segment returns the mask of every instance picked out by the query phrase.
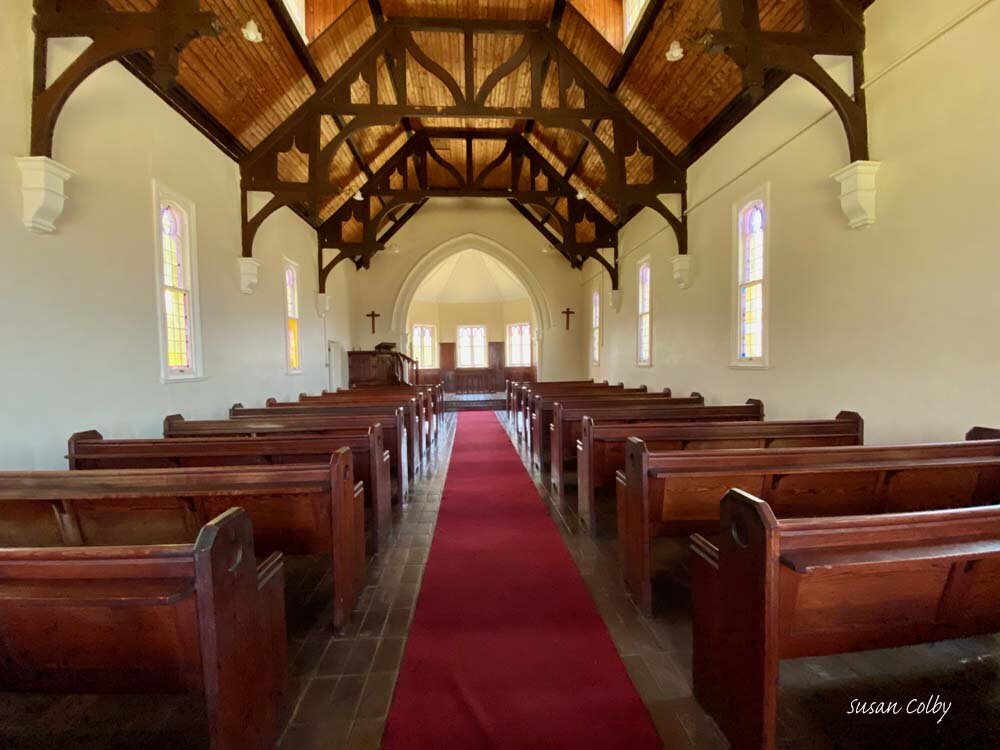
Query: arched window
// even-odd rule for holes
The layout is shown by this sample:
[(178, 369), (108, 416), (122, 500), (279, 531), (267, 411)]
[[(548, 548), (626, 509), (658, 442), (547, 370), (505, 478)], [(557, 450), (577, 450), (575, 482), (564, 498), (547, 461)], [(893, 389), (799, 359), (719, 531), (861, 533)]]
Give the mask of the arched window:
[(741, 365), (766, 365), (766, 329), (765, 325), (766, 283), (767, 207), (764, 194), (756, 194), (743, 203), (737, 215), (737, 283), (735, 307), (736, 313), (735, 337), (736, 341), (735, 363)]
[(459, 326), (457, 331), (458, 347), (458, 368), (469, 368), (486, 367), (486, 326)]
[(435, 344), (435, 326), (416, 324), (413, 328), (413, 334), (411, 344), (411, 356), (418, 361), (420, 367), (424, 369), (432, 369), (436, 367)]
[(592, 297), (592, 333), (591, 340), (592, 358), (591, 360), (593, 365), (600, 365), (600, 337), (601, 315), (600, 294), (600, 290), (594, 290)]
[(532, 358), (531, 343), (531, 326), (527, 323), (507, 325), (507, 366), (514, 367), (530, 367)]
[(157, 274), (159, 286), (158, 307), (160, 315), (161, 379), (165, 382), (195, 378), (201, 375), (196, 275), (196, 257), (194, 251), (194, 205), (181, 196), (154, 182), (157, 238)]
[(652, 335), (651, 326), (651, 266), (649, 258), (638, 263), (638, 284), (637, 295), (638, 299), (637, 336), (637, 364), (641, 366), (648, 366), (652, 365), (651, 350)]
[(297, 279), (297, 266), (290, 261), (286, 260), (285, 265), (286, 354), (287, 372), (294, 373), (301, 371), (301, 345), (299, 323), (299, 303)]

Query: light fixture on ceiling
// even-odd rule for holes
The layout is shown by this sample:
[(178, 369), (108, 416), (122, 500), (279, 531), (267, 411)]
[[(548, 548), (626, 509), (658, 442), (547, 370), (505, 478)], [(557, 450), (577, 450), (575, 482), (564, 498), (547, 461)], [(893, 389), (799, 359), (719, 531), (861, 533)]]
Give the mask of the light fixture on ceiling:
[(361, 201), (364, 199), (362, 194), (360, 190), (358, 190), (354, 193), (353, 198), (356, 201)]
[(665, 56), (669, 62), (678, 62), (684, 57), (685, 51), (681, 44), (678, 40), (674, 40), (670, 44)]
[(552, 245), (548, 243), (547, 243), (543, 245), (541, 250), (542, 254), (547, 254), (553, 250), (554, 249)]
[(393, 242), (386, 245), (386, 250), (393, 254), (400, 254), (401, 248), (399, 244)]
[(242, 36), (249, 42), (256, 44), (262, 43), (264, 41), (263, 36), (255, 20), (251, 18), (242, 28)]
[(588, 196), (588, 194), (586, 190), (581, 190), (577, 192), (576, 197), (579, 200), (586, 200)]

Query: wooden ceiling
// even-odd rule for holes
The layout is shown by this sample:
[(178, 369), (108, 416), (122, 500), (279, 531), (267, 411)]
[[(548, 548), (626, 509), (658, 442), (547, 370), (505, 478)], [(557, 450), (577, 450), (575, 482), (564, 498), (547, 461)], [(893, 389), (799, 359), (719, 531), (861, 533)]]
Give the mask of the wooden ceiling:
[[(307, 45), (291, 25), (281, 0), (201, 0), (201, 8), (216, 13), (222, 28), (218, 36), (194, 39), (180, 57), (179, 85), (203, 109), (212, 126), (228, 132), (243, 149), (251, 150), (288, 118), (327, 79), (373, 36), (385, 18), (416, 17), (534, 21), (548, 24), (563, 42), (673, 154), (684, 154), (742, 91), (740, 69), (724, 54), (711, 54), (695, 43), (704, 31), (719, 24), (718, 0), (651, 0), (628, 45), (623, 49), (620, 0), (364, 0), (306, 0)], [(588, 191), (603, 180), (604, 163), (580, 135), (520, 120), (462, 120), (430, 117), (364, 130), (352, 137), (350, 147), (338, 150), (330, 172), (345, 188), (324, 207), (320, 220), (332, 214), (405, 142), (411, 131), (426, 128), (503, 128), (525, 133), (529, 143), (579, 190)], [(464, 80), (462, 38), (455, 34), (420, 32), (413, 36), (426, 55), (449, 71), (461, 85)], [(474, 34), (476, 85), (519, 46), (522, 36), (511, 34)], [(797, 31), (803, 26), (803, 0), (761, 0), (762, 25), (770, 30)], [(502, 83), (490, 96), (513, 108), (527, 104), (529, 68), (527, 64)], [(410, 96), (444, 105), (450, 101), (449, 93), (430, 75), (411, 75), (407, 83)], [(466, 153), (461, 143), (438, 140), (434, 147), (458, 169), (465, 170)], [(472, 154), (477, 171), (496, 157), (501, 143), (480, 143)], [(379, 70), (379, 92), (389, 102), (395, 102), (388, 61)], [(105, 0), (116, 10), (148, 10), (156, 0)], [(265, 38), (259, 45), (246, 41), (241, 30), (252, 18)], [(618, 208), (593, 195), (592, 204), (612, 221), (619, 221)], [(667, 62), (664, 53), (674, 39), (682, 43), (686, 55), (678, 62)], [(287, 158), (282, 171), (305, 178), (305, 159)], [(328, 142), (344, 124), (329, 117), (322, 136)], [(597, 134), (608, 142), (608, 123), (593, 123)], [(549, 78), (545, 97), (556, 99), (555, 81)]]

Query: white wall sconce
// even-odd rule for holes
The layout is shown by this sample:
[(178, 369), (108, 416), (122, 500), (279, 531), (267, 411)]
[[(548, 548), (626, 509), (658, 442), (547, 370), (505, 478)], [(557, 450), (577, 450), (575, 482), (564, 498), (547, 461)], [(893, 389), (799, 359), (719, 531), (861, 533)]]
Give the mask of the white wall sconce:
[(75, 174), (71, 169), (48, 157), (40, 156), (15, 158), (21, 174), (23, 210), (23, 223), (26, 228), (35, 233), (51, 233), (55, 231), (55, 222), (62, 214), (67, 197), (64, 190), (65, 182)]
[(681, 289), (686, 289), (690, 287), (692, 280), (694, 263), (692, 256), (677, 254), (670, 260), (673, 268), (673, 279), (676, 285)]
[(325, 318), (329, 310), (330, 302), (329, 296), (325, 293), (316, 293), (316, 305), (317, 313), (320, 318)]
[(244, 294), (250, 295), (254, 293), (258, 285), (261, 262), (253, 258), (241, 257), (238, 260), (240, 291)]
[(858, 160), (830, 176), (840, 184), (840, 201), (841, 207), (852, 229), (868, 228), (876, 222), (876, 176), (881, 166), (880, 162)]
[(617, 313), (621, 310), (623, 296), (621, 289), (615, 290), (613, 289), (608, 291), (608, 302), (611, 308)]

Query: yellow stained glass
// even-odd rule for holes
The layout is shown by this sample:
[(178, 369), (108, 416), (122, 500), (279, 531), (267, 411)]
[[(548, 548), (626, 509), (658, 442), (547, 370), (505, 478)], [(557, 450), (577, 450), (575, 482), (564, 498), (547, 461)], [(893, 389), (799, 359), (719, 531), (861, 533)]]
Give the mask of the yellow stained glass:
[(649, 363), (651, 356), (651, 344), (650, 317), (648, 313), (639, 316), (638, 347), (638, 359), (640, 363)]
[(763, 298), (765, 223), (765, 208), (762, 201), (753, 201), (744, 208), (740, 215), (740, 278), (739, 301), (740, 308), (739, 327), (739, 355), (741, 359), (757, 359), (763, 357), (763, 328), (764, 302)]
[(301, 365), (300, 358), (300, 347), (298, 321), (296, 318), (287, 318), (287, 340), (288, 350), (287, 355), (289, 368), (294, 370), (299, 369)]
[(758, 282), (741, 288), (741, 326), (742, 336), (740, 357), (746, 359), (758, 358), (762, 356), (762, 325), (763, 299), (761, 282)]
[(181, 289), (164, 289), (165, 316), (167, 345), (167, 364), (170, 369), (179, 370), (187, 369), (191, 366), (188, 303), (187, 293)]

